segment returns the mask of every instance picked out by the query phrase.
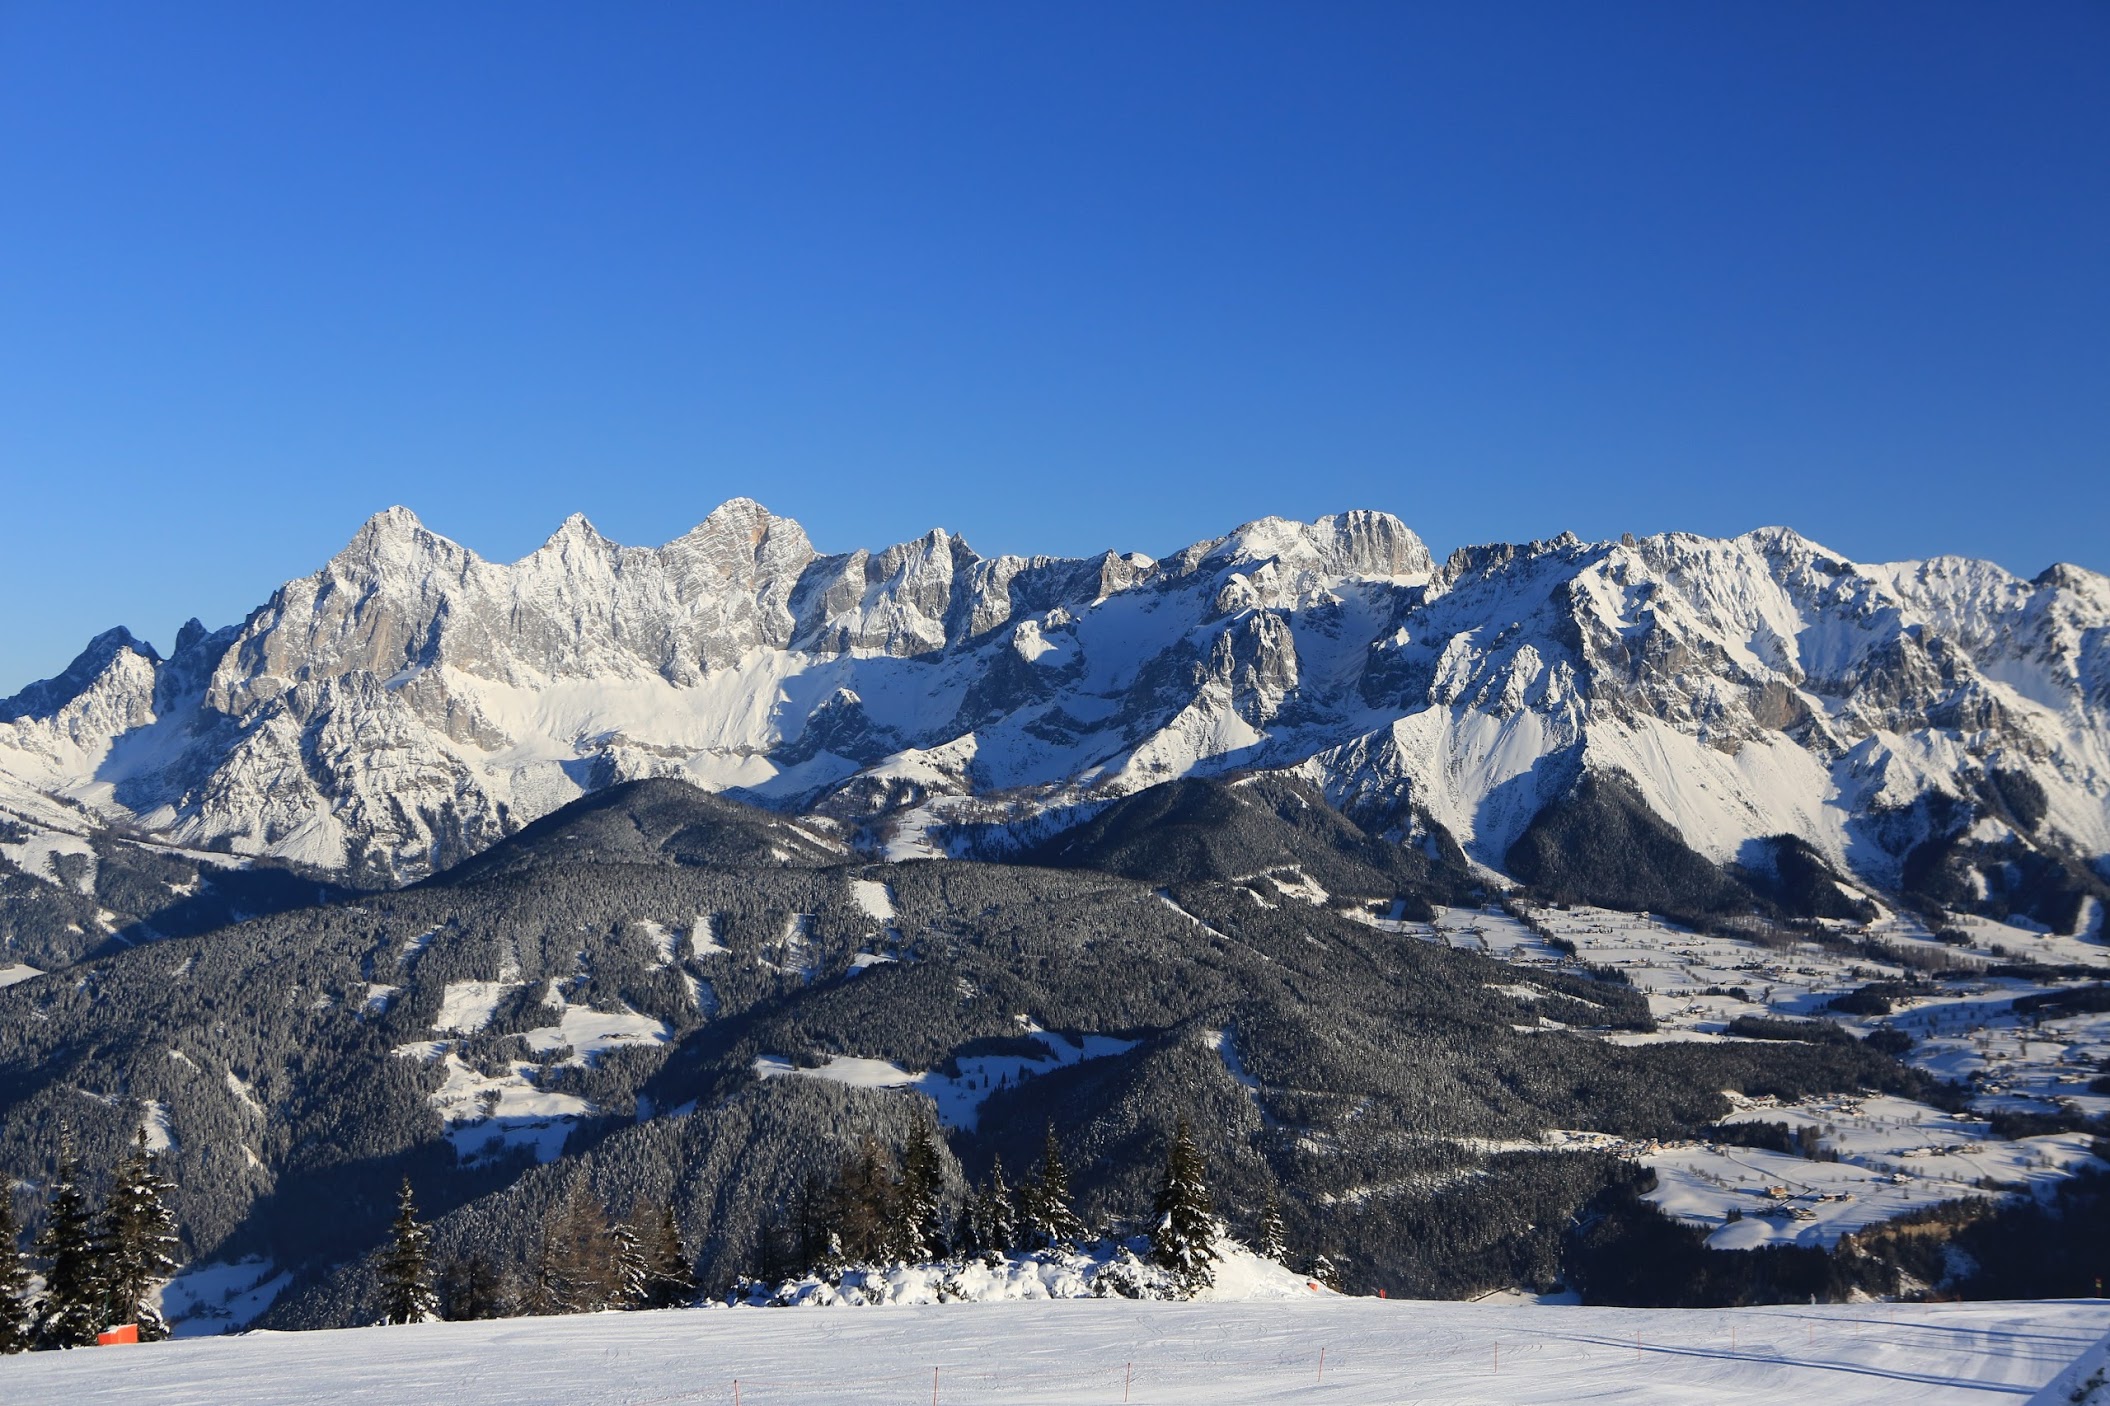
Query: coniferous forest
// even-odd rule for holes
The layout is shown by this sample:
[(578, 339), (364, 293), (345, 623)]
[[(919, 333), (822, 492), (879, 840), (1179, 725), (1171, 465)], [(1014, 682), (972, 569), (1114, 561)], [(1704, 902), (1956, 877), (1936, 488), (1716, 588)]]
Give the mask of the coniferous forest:
[[(159, 1335), (151, 1292), (181, 1264), (266, 1261), (284, 1282), (255, 1326), (289, 1328), (658, 1306), (712, 1299), (767, 1303), (791, 1281), (831, 1282), (870, 1266), (1078, 1254), (1095, 1260), (1094, 1292), (1181, 1295), (1208, 1285), (1223, 1236), (1347, 1292), (1456, 1298), (1501, 1288), (1573, 1288), (1589, 1302), (1744, 1303), (1889, 1291), (1924, 1272), (1924, 1237), (1867, 1235), (1839, 1248), (1720, 1252), (1643, 1200), (1650, 1173), (1603, 1151), (1505, 1151), (1551, 1127), (1588, 1128), (1636, 1140), (1714, 1136), (1731, 1091), (1754, 1096), (1886, 1092), (1956, 1108), (1966, 1094), (1898, 1061), (1895, 1043), (1842, 1037), (1614, 1045), (1593, 1035), (1653, 1028), (1643, 994), (1582, 966), (1534, 969), (1527, 989), (1502, 962), (1383, 931), (1343, 910), (1491, 900), (1439, 847), (1397, 864), (1350, 822), (1285, 784), (1182, 788), (1200, 819), (1156, 794), (1134, 825), (1115, 814), (1020, 861), (856, 862), (818, 833), (672, 782), (641, 782), (589, 796), (454, 869), (406, 889), (336, 893), (185, 936), (116, 947), (71, 972), (0, 992), (0, 1170), (8, 1176), (0, 1344), (74, 1345), (119, 1322)], [(2047, 1237), (2044, 1225), (1969, 1201), (1951, 1217), (1957, 1241)], [(1948, 1293), (2032, 1291), (2027, 1257), (1988, 1253)], [(1252, 875), (1267, 863), (1325, 877), (1327, 902), (1297, 902)]]

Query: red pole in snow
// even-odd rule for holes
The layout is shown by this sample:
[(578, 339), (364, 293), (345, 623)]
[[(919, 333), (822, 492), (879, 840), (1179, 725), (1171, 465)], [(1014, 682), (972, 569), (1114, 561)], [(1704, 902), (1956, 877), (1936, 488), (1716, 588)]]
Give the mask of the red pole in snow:
[(1325, 1356), (1326, 1349), (1322, 1347), (1318, 1365), (1318, 1380), (1319, 1384), (1323, 1384), (1323, 1379)]
[(735, 1401), (735, 1406), (740, 1406), (740, 1394), (739, 1379), (734, 1379), (733, 1385)]
[(939, 1368), (934, 1365), (933, 1372), (932, 1406), (938, 1406), (938, 1396)]
[(1127, 1364), (1124, 1382), (1124, 1393), (1123, 1400), (1124, 1404), (1129, 1401), (1132, 1382), (1133, 1365), (1132, 1361)]

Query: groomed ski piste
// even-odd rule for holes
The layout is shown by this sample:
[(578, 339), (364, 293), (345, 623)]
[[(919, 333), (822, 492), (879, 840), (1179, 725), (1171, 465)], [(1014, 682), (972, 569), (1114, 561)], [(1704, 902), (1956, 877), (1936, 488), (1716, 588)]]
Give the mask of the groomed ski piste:
[(1982, 1402), (2110, 1406), (2089, 1384), (2110, 1340), (2110, 1301), (1838, 1305), (1715, 1310), (1588, 1308), (1509, 1295), (1463, 1304), (1348, 1298), (1230, 1244), (1209, 1287), (1192, 1303), (1087, 1297), (1096, 1260), (1075, 1256), (857, 1270), (832, 1287), (792, 1280), (774, 1294), (781, 1307), (713, 1307), (295, 1333), (256, 1333), (0, 1358), (0, 1401), (16, 1406), (152, 1401), (158, 1406), (313, 1406), (368, 1402), (399, 1406), (672, 1406), (673, 1402), (761, 1406), (933, 1402), (937, 1406), (1029, 1406), (1034, 1403), (1232, 1406), (1240, 1402), (1677, 1403), (1821, 1401), (1827, 1405)]
[(0, 1360), (0, 1400), (16, 1406), (154, 1402), (158, 1406), (358, 1406), (670, 1406), (674, 1403), (779, 1406), (861, 1403), (1022, 1406), (1044, 1403), (1228, 1406), (1244, 1403), (1660, 1403), (1665, 1406), (1816, 1401), (1828, 1406), (2110, 1403), (2089, 1381), (2104, 1359), (2110, 1301), (1828, 1305), (1711, 1310), (1604, 1309), (1522, 1302), (1412, 1302), (1336, 1296), (1302, 1284), (1228, 1282), (1216, 1292), (1267, 1295), (1183, 1303), (1080, 1299), (786, 1308), (722, 1307), (193, 1339), (155, 1345), (33, 1354)]

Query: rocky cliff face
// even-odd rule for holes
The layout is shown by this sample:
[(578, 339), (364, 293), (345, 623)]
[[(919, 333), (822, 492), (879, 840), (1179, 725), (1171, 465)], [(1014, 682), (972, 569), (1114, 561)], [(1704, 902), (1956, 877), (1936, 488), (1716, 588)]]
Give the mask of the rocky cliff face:
[(166, 660), (121, 630), (98, 637), (67, 672), (0, 703), (0, 809), (31, 829), (123, 824), (179, 845), (278, 855), (384, 882), (410, 879), (476, 851), (583, 792), (640, 775), (675, 775), (784, 809), (821, 813), (893, 855), (941, 851), (961, 825), (1001, 818), (1029, 837), (1040, 812), (1073, 813), (1172, 777), (1256, 769), (1292, 772), (1365, 823), (1407, 841), (1440, 827), (1495, 872), (1536, 817), (1590, 776), (1612, 775), (1697, 853), (1719, 864), (1759, 862), (1766, 836), (1797, 834), (1852, 883), (2073, 925), (2097, 924), (2110, 835), (2110, 580), (2063, 565), (2027, 581), (1981, 561), (1856, 565), (1782, 528), (1724, 541), (1677, 535), (1595, 544), (1572, 539), (1462, 549), (1440, 566), (1397, 518), (1358, 511), (1303, 524), (1267, 519), (1169, 557), (984, 558), (944, 530), (877, 553), (821, 554), (796, 523), (736, 499), (663, 548), (622, 548), (576, 516), (521, 562), (489, 563), (394, 508), (374, 518), (318, 573), (287, 584), (237, 629), (187, 628)]

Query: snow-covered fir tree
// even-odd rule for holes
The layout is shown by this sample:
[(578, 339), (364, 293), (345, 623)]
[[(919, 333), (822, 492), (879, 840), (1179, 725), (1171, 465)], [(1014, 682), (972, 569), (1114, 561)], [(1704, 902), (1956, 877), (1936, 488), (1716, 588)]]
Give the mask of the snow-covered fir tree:
[(633, 1309), (646, 1303), (648, 1268), (638, 1228), (629, 1220), (615, 1222), (609, 1230), (612, 1245), (610, 1306)]
[(992, 1159), (991, 1170), (980, 1188), (968, 1204), (968, 1235), (974, 1250), (987, 1254), (1006, 1254), (1018, 1248), (1019, 1235), (1017, 1210), (1013, 1192), (1005, 1177), (1000, 1157)]
[(940, 1258), (947, 1252), (942, 1206), (943, 1166), (933, 1130), (927, 1120), (917, 1121), (905, 1150), (894, 1223), (898, 1227), (899, 1257), (909, 1262)]
[(1253, 1247), (1255, 1252), (1264, 1258), (1280, 1263), (1285, 1261), (1288, 1253), (1285, 1227), (1282, 1219), (1279, 1192), (1271, 1184), (1267, 1190), (1257, 1225)]
[(1153, 1209), (1154, 1217), (1150, 1236), (1153, 1261), (1169, 1273), (1183, 1294), (1190, 1296), (1213, 1282), (1217, 1234), (1214, 1213), (1206, 1183), (1206, 1169), (1186, 1119), (1179, 1120), (1168, 1152), (1164, 1179)]
[(430, 1229), (418, 1221), (411, 1183), (407, 1176), (400, 1187), (397, 1216), (391, 1227), (391, 1239), (379, 1265), (385, 1321), (394, 1325), (427, 1321), (436, 1314), (437, 1299), (432, 1286), (429, 1267)]
[[(650, 1307), (663, 1308), (685, 1304), (696, 1298), (697, 1286), (693, 1266), (671, 1206), (662, 1204), (656, 1214), (641, 1220), (646, 1267), (645, 1296)], [(765, 1233), (773, 1235), (777, 1229), (773, 1220)]]
[(1041, 1166), (1021, 1196), (1023, 1240), (1028, 1248), (1038, 1250), (1071, 1250), (1088, 1235), (1086, 1228), (1071, 1206), (1069, 1178), (1051, 1122), (1047, 1129)]
[(11, 1190), (0, 1180), (0, 1355), (18, 1353), (31, 1346), (30, 1319), (30, 1278), (28, 1266), (20, 1250)]
[(141, 1127), (134, 1146), (118, 1166), (102, 1219), (99, 1239), (108, 1323), (136, 1323), (142, 1341), (159, 1341), (168, 1337), (168, 1328), (154, 1304), (154, 1290), (172, 1276), (180, 1264), (181, 1229), (167, 1201), (173, 1188), (160, 1171), (158, 1158)]
[(815, 1271), (823, 1278), (839, 1278), (848, 1266), (850, 1260), (839, 1231), (831, 1228), (826, 1233)]
[(45, 1263), (45, 1284), (36, 1308), (34, 1335), (39, 1346), (58, 1348), (93, 1345), (104, 1324), (105, 1293), (94, 1217), (79, 1181), (79, 1173), (70, 1129), (62, 1125), (58, 1168), (49, 1192), (46, 1224), (35, 1249)]
[(1306, 1264), (1305, 1272), (1310, 1279), (1338, 1292), (1342, 1290), (1342, 1281), (1337, 1264), (1331, 1257), (1322, 1252), (1313, 1254)]

